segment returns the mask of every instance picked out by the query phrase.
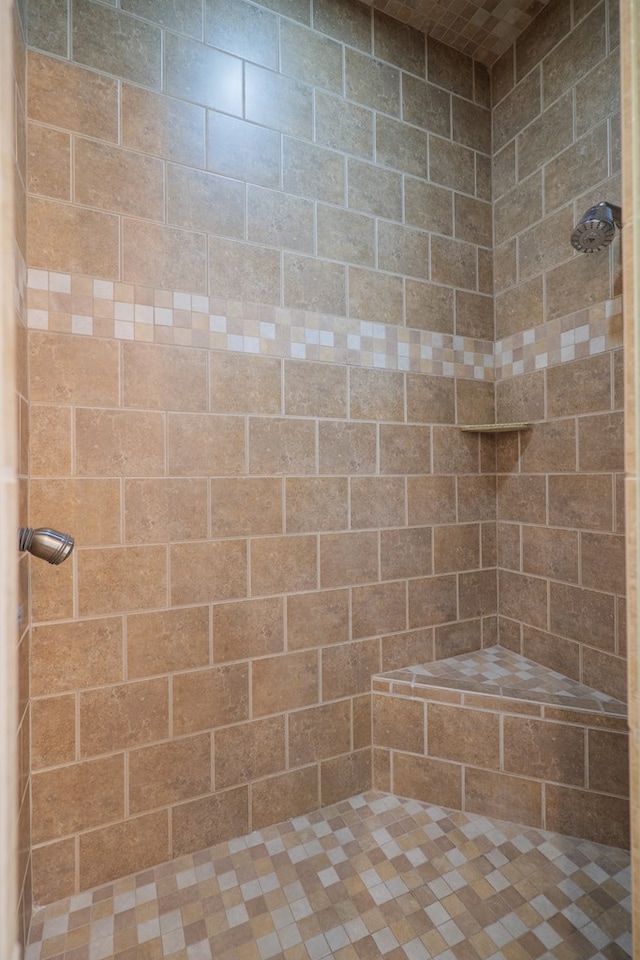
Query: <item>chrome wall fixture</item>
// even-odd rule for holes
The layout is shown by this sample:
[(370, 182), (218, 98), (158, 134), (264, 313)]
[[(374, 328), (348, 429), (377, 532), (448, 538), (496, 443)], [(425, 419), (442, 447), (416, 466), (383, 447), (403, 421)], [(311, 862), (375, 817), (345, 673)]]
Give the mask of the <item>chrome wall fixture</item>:
[(572, 245), (578, 252), (591, 253), (598, 252), (613, 241), (615, 233), (615, 227), (622, 228), (621, 208), (607, 201), (603, 201), (588, 209), (574, 229), (571, 238)]
[(20, 527), (18, 531), (19, 551), (27, 552), (52, 564), (58, 565), (64, 561), (72, 552), (74, 545), (74, 539), (68, 534), (59, 532), (49, 528), (36, 528)]

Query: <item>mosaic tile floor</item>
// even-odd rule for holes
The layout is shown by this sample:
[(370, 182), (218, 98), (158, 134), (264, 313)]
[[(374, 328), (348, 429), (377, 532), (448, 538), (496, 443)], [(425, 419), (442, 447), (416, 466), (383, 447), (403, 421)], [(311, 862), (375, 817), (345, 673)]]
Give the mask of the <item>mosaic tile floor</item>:
[(521, 960), (546, 957), (615, 960), (631, 956), (629, 854), (622, 850), (371, 791), (297, 819), (225, 843), (39, 910), (34, 916), (26, 960), (160, 960), (265, 960), (279, 958), (289, 960), (370, 960), (381, 957), (391, 960)]
[(576, 681), (500, 646), (494, 646), (479, 651), (381, 674), (378, 678), (391, 679), (396, 683), (421, 684), (477, 693), (560, 705), (577, 709), (606, 713), (619, 716), (626, 716), (626, 704), (608, 695)]

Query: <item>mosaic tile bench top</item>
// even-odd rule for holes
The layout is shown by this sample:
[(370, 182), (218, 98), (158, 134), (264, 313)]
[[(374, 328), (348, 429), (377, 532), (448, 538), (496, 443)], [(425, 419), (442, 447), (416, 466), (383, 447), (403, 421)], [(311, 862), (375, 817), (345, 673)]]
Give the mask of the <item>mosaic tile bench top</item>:
[(241, 837), (46, 907), (35, 913), (25, 960), (321, 960), (430, 960), (521, 960), (556, 957), (560, 960), (622, 960), (631, 956), (630, 867), (628, 851), (372, 791), (288, 822)]
[(626, 704), (618, 700), (500, 646), (495, 646), (443, 660), (413, 666), (378, 675), (374, 679), (374, 689), (398, 693), (408, 693), (422, 695), (421, 690), (435, 687), (446, 690), (467, 692), (476, 695), (504, 698), (557, 706), (573, 710), (624, 718), (627, 713)]

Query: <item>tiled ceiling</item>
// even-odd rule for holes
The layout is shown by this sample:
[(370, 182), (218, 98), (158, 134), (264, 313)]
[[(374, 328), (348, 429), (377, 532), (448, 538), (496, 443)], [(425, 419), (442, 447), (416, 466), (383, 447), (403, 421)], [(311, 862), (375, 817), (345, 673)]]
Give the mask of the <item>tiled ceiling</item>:
[(364, 0), (370, 5), (468, 55), (490, 67), (526, 28), (549, 0)]

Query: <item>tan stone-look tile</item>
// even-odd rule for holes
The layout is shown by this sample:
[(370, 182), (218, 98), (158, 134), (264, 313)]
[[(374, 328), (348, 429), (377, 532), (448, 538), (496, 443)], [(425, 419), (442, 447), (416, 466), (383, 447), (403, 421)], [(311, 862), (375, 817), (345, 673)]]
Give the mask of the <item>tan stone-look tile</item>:
[(434, 659), (433, 648), (433, 631), (429, 629), (421, 629), (382, 638), (382, 659), (381, 668), (384, 672), (419, 663), (426, 663)]
[(615, 598), (608, 594), (563, 584), (552, 582), (550, 586), (550, 628), (554, 633), (583, 642), (588, 638), (589, 645), (605, 650), (613, 651), (615, 643), (614, 621), (615, 615)]
[[(493, 297), (458, 290), (456, 294), (456, 334), (461, 336), (492, 340), (494, 339), (494, 308)], [(490, 384), (481, 381), (462, 381), (457, 382), (475, 384), (486, 387)], [(478, 422), (477, 415), (473, 422)]]
[(205, 351), (174, 346), (168, 347), (159, 345), (126, 342), (122, 344), (124, 404), (128, 407), (191, 412), (207, 410), (207, 356)]
[(496, 336), (499, 338), (520, 332), (542, 323), (544, 319), (542, 310), (543, 284), (543, 277), (536, 277), (509, 289), (496, 297), (495, 306)]
[(378, 116), (376, 123), (376, 153), (377, 161), (386, 166), (396, 168), (404, 173), (423, 178), (427, 178), (427, 138), (425, 132), (402, 122), (389, 117)]
[(593, 790), (616, 794), (620, 796), (629, 796), (629, 741), (627, 735), (603, 730), (596, 730), (590, 729), (588, 733), (589, 788)]
[(434, 625), (448, 622), (457, 619), (457, 600), (456, 579), (455, 575), (417, 579), (409, 582), (409, 627), (414, 628)]
[[(497, 571), (491, 566), (489, 569), (465, 572), (458, 574), (458, 606), (459, 616), (461, 620), (474, 617), (493, 615), (497, 612)], [(469, 626), (469, 630), (476, 629)]]
[(195, 607), (128, 615), (126, 620), (127, 634), (126, 650), (127, 662), (127, 675), (129, 679), (141, 678), (175, 671), (207, 666), (209, 662), (209, 610), (207, 606)]
[(316, 247), (318, 256), (360, 265), (367, 267), (375, 267), (375, 220), (371, 217), (334, 206), (318, 204), (316, 218)]
[(546, 492), (546, 480), (544, 476), (539, 476), (511, 474), (503, 476), (499, 475), (497, 480), (498, 508), (497, 516), (499, 520), (541, 524), (545, 524), (547, 515)]
[(317, 538), (313, 536), (259, 537), (252, 539), (250, 548), (251, 560), (251, 592), (253, 596), (313, 589), (317, 584), (318, 577), (317, 564)]
[(403, 182), (401, 174), (375, 164), (348, 158), (348, 204), (349, 208), (373, 215), (380, 216), (399, 221), (402, 216), (402, 190)]
[(427, 37), (427, 75), (429, 80), (468, 99), (472, 99), (473, 85), (473, 62), (470, 57), (462, 56), (447, 45), (432, 37)]
[[(497, 422), (524, 422), (542, 420), (545, 416), (545, 376), (543, 370), (499, 382), (496, 386), (496, 404)], [(531, 441), (528, 434), (523, 440), (523, 448)], [(549, 419), (562, 414), (548, 412)], [(568, 365), (563, 363), (562, 368), (566, 369)]]
[(580, 649), (579, 644), (570, 640), (524, 625), (522, 636), (522, 647), (521, 654), (573, 679), (580, 679)]
[(373, 726), (373, 741), (376, 747), (399, 750), (421, 755), (425, 754), (425, 701), (412, 699), (408, 697), (392, 697), (374, 694), (372, 698)]
[(118, 819), (124, 815), (124, 754), (70, 765), (34, 774), (31, 780), (33, 813), (32, 839), (36, 844)]
[(371, 52), (372, 31), (371, 26), (371, 10), (364, 4), (359, 4), (355, 7), (347, 0), (316, 0), (313, 7), (315, 29), (327, 34), (349, 45), (367, 52)]
[(402, 278), (355, 267), (350, 267), (348, 272), (349, 288), (348, 312), (350, 317), (359, 317), (371, 321), (395, 325), (403, 325), (403, 291)]
[(319, 469), (321, 474), (370, 474), (375, 472), (377, 444), (375, 424), (333, 421), (320, 421), (318, 430), (319, 444)]
[(615, 593), (624, 594), (626, 585), (625, 576), (625, 536), (583, 532), (581, 534), (581, 581), (584, 586), (599, 590), (610, 591)]
[(542, 78), (541, 71), (537, 69), (532, 71), (527, 77), (510, 90), (494, 108), (492, 112), (493, 140), (493, 150), (500, 150), (521, 130), (537, 116), (540, 111)]
[[(122, 277), (124, 281), (145, 286), (174, 289), (203, 294), (207, 292), (207, 253), (206, 238), (204, 234), (140, 220), (124, 218), (123, 225), (122, 257), (123, 261)], [(72, 272), (89, 272), (77, 270)]]
[(347, 753), (351, 747), (351, 704), (348, 699), (292, 712), (289, 717), (289, 764), (293, 767), (300, 766), (314, 761), (323, 760), (338, 754)]
[[(186, 163), (201, 169), (204, 165), (205, 149), (205, 110), (199, 106), (126, 83), (122, 83), (121, 104), (122, 146), (143, 154), (154, 155), (180, 163)], [(92, 80), (101, 79), (99, 74), (90, 73)], [(90, 130), (82, 131), (90, 135)], [(105, 134), (99, 134), (103, 140)], [(139, 122), (144, 116), (144, 123)]]
[(78, 204), (157, 221), (164, 220), (165, 195), (163, 177), (163, 165), (160, 160), (107, 144), (78, 137), (74, 139), (74, 201)]
[(407, 497), (408, 521), (410, 526), (423, 526), (439, 522), (453, 523), (456, 519), (456, 501), (455, 478), (443, 476), (408, 476), (407, 481)]
[(349, 595), (347, 590), (332, 590), (302, 594), (297, 594), (287, 597), (287, 649), (291, 651), (341, 642), (349, 639), (350, 630), (349, 615)]
[(624, 426), (622, 413), (613, 413), (597, 416), (578, 418), (579, 466), (581, 471), (624, 471), (624, 447), (623, 438)]
[(207, 158), (206, 163), (207, 169), (226, 176), (273, 188), (278, 188), (281, 154), (281, 137), (276, 131), (217, 112), (207, 111), (207, 142), (206, 146)]
[[(479, 476), (459, 476), (456, 483), (457, 491), (457, 519), (462, 523), (473, 521), (490, 521), (496, 519), (496, 477), (489, 475)], [(436, 516), (436, 520), (447, 519)]]
[(407, 420), (421, 423), (453, 423), (455, 419), (455, 384), (453, 380), (437, 377), (422, 375), (407, 374), (406, 380), (407, 398)]
[[(244, 82), (245, 112), (246, 119), (289, 135), (308, 140), (312, 139), (312, 89), (296, 80), (276, 74), (257, 65), (245, 64)], [(226, 112), (240, 114), (238, 110), (231, 110), (219, 107)]]
[(176, 606), (206, 602), (239, 599), (247, 595), (247, 552), (246, 543), (242, 541), (205, 541), (207, 542), (175, 544), (170, 547), (171, 577), (171, 603)]
[(164, 47), (164, 74), (163, 83), (165, 92), (180, 99), (191, 101), (236, 116), (242, 116), (242, 61), (219, 50), (213, 49), (207, 45), (172, 33), (166, 33)]
[(78, 544), (93, 546), (117, 544), (121, 539), (121, 486), (117, 479), (108, 480), (94, 479), (64, 480), (38, 479), (33, 477), (29, 485), (29, 522), (33, 527), (48, 526), (70, 532)]
[(405, 318), (407, 326), (427, 330), (431, 332), (454, 333), (454, 291), (446, 287), (405, 278), (404, 284), (405, 290)]
[(492, 771), (467, 767), (465, 773), (465, 809), (476, 813), (506, 818), (510, 816), (520, 822), (525, 822), (535, 827), (541, 827), (543, 813), (542, 808), (541, 783), (536, 781)]
[(74, 17), (72, 38), (74, 59), (96, 69), (148, 87), (159, 89), (161, 81), (161, 31), (155, 26), (115, 10), (97, 8), (86, 0), (74, 0), (77, 4)]
[(433, 473), (438, 474), (472, 474), (480, 472), (480, 452), (478, 435), (471, 433), (466, 433), (452, 427), (435, 425), (432, 430), (433, 438)]
[(371, 689), (371, 679), (373, 675), (380, 672), (380, 643), (378, 639), (368, 639), (328, 647), (322, 650), (322, 701), (368, 693)]
[[(378, 266), (381, 270), (426, 280), (429, 276), (429, 236), (426, 232), (400, 224), (396, 224), (386, 221), (380, 221), (378, 227)], [(448, 283), (447, 279), (435, 276), (435, 271), (433, 280)], [(438, 238), (444, 242), (446, 238)]]
[(399, 579), (408, 577), (425, 576), (432, 574), (432, 533), (430, 527), (411, 528), (381, 531), (380, 538), (381, 576), (383, 580)]
[(551, 418), (609, 411), (611, 407), (611, 358), (609, 352), (552, 367), (546, 372), (548, 414)]
[(54, 694), (111, 683), (116, 683), (123, 680), (123, 630), (121, 617), (92, 620), (76, 620), (69, 623), (34, 625), (31, 640), (31, 695), (35, 697), (43, 695)]
[(164, 478), (145, 480), (127, 479), (124, 483), (124, 508), (125, 538), (128, 543), (147, 543), (206, 538), (208, 531), (208, 496), (207, 483), (204, 478)]
[(574, 420), (559, 420), (543, 423), (537, 423), (520, 437), (521, 451), (520, 465), (523, 473), (539, 473), (575, 471), (577, 455), (576, 442), (576, 425)]
[(29, 84), (27, 108), (29, 118), (64, 129), (116, 143), (118, 138), (118, 81), (102, 74), (56, 58), (29, 50), (28, 57)]
[(305, 416), (343, 418), (347, 416), (348, 389), (347, 384), (347, 367), (293, 360), (286, 360), (284, 366), (284, 413), (291, 416)]
[(351, 492), (351, 529), (402, 526), (405, 522), (405, 486), (404, 479), (400, 477), (375, 477), (367, 478), (353, 477), (350, 484)]
[(37, 561), (29, 562), (30, 576), (31, 615), (34, 621), (68, 620), (74, 616), (74, 600), (75, 578), (74, 567), (71, 563), (61, 567), (49, 569)]
[(76, 891), (75, 878), (75, 866), (76, 858), (75, 853), (76, 841), (75, 836), (67, 839), (42, 846), (35, 846), (32, 851), (31, 858), (32, 880), (32, 890), (34, 901), (38, 903), (51, 903), (64, 898), (72, 896)]
[(319, 798), (317, 769), (314, 765), (299, 770), (258, 781), (252, 786), (251, 817), (253, 829), (260, 829), (268, 825), (301, 815), (319, 806)]
[(239, 725), (216, 731), (214, 738), (214, 772), (216, 791), (247, 782), (256, 780), (283, 771), (286, 765), (285, 732), (285, 717), (278, 716)]
[(431, 472), (431, 427), (410, 425), (382, 424), (380, 428), (380, 469), (383, 474), (427, 474)]
[(69, 134), (53, 130), (31, 122), (28, 126), (28, 158), (29, 158), (27, 187), (29, 192), (55, 199), (70, 201), (71, 197), (71, 138)]
[(577, 527), (582, 529), (610, 531), (613, 527), (613, 488), (611, 475), (585, 474), (580, 476), (551, 475), (548, 482), (549, 510), (549, 523), (555, 526)]
[(532, 718), (504, 716), (504, 771), (570, 785), (585, 786), (586, 769), (585, 762), (585, 743), (584, 730), (580, 727), (537, 720)]
[[(440, 759), (472, 764), (485, 768), (500, 769), (500, 714), (487, 711), (479, 711), (436, 703), (428, 703), (426, 714), (427, 754)], [(455, 736), (451, 735), (452, 729), (456, 731)]]
[(346, 268), (343, 264), (285, 253), (283, 259), (284, 307), (334, 314), (340, 316), (346, 315)]
[(101, 689), (81, 692), (79, 703), (80, 727), (80, 756), (87, 757), (131, 747), (167, 738), (169, 733), (169, 685), (166, 677), (117, 685)]
[(28, 202), (28, 231), (30, 228), (29, 259), (31, 265), (36, 268), (66, 273), (86, 275), (114, 280), (118, 279), (120, 249), (118, 217), (111, 214), (78, 207), (52, 200), (31, 197)]
[(590, 646), (584, 645), (582, 652), (582, 671), (581, 682), (624, 702), (627, 696), (627, 666), (625, 660), (601, 650), (597, 650)]
[(323, 88), (337, 94), (341, 94), (343, 81), (342, 60), (342, 48), (340, 44), (291, 20), (285, 19), (280, 22), (280, 69), (283, 74), (296, 78), (315, 87)]
[(591, 65), (600, 61), (606, 54), (605, 9), (596, 7), (581, 23), (574, 27), (562, 41), (558, 43), (545, 59), (543, 91), (545, 103), (552, 102), (564, 90), (573, 85), (590, 69)]
[(287, 533), (296, 533), (347, 529), (349, 506), (348, 483), (346, 478), (286, 478), (285, 483), (286, 511), (286, 525)]
[(555, 45), (567, 35), (571, 29), (571, 12), (569, 7), (565, 2), (547, 5), (536, 19), (536, 23), (526, 28), (518, 38), (515, 45), (516, 73), (517, 81), (523, 77), (552, 50)]
[(424, 802), (440, 804), (460, 810), (462, 803), (462, 765), (423, 757), (414, 756), (395, 751), (393, 755), (393, 779), (392, 788), (395, 793), (401, 796), (411, 796)]
[(285, 137), (283, 141), (283, 188), (287, 193), (336, 204), (344, 204), (345, 194), (345, 158), (337, 153), (309, 143)]
[(87, 549), (78, 552), (77, 563), (78, 613), (83, 617), (161, 607), (166, 605), (167, 595), (167, 556), (165, 547), (156, 545)]
[(393, 116), (398, 116), (400, 112), (400, 73), (397, 69), (351, 49), (345, 49), (345, 88), (347, 99)]
[(358, 420), (385, 420), (402, 422), (404, 418), (404, 375), (398, 372), (377, 370), (361, 367), (350, 367), (350, 413), (352, 418)]
[[(278, 19), (271, 11), (254, 7), (247, 3), (237, 3), (226, 0), (207, 0), (204, 39), (209, 45), (271, 68), (276, 69), (278, 64)], [(200, 30), (196, 35), (200, 38)]]
[(467, 147), (429, 133), (429, 180), (439, 185), (473, 194), (475, 190), (475, 153)]
[(373, 159), (374, 153), (373, 141), (374, 133), (374, 111), (354, 103), (350, 103), (316, 89), (315, 98), (315, 129), (317, 142), (325, 146), (364, 158)]
[(613, 846), (628, 847), (629, 841), (629, 808), (626, 800), (592, 792), (574, 789), (557, 785), (549, 784), (546, 789), (545, 809), (547, 828), (560, 833), (566, 833), (570, 830), (594, 842), (608, 844)]
[(319, 657), (316, 651), (311, 650), (255, 660), (252, 669), (252, 716), (257, 717), (318, 703), (319, 697)]
[[(311, 201), (280, 192), (249, 185), (247, 192), (247, 239), (252, 242), (309, 254), (314, 253), (313, 230), (313, 220), (314, 208)], [(227, 231), (216, 229), (214, 233), (226, 233)], [(241, 226), (238, 239), (243, 239)]]
[(134, 815), (158, 807), (193, 798), (199, 795), (209, 793), (211, 788), (211, 743), (209, 734), (203, 734), (193, 737), (185, 738), (130, 751), (128, 759), (128, 793), (130, 814)]
[(321, 801), (322, 805), (335, 803), (349, 798), (361, 791), (366, 791), (371, 788), (372, 777), (371, 768), (371, 749), (363, 749), (343, 756), (322, 761), (320, 765), (321, 789)]
[(352, 630), (354, 639), (397, 632), (407, 628), (407, 614), (406, 591), (404, 581), (380, 584), (354, 587), (352, 591)]
[(326, 534), (320, 536), (320, 583), (323, 588), (338, 587), (378, 580), (378, 531)]
[[(30, 331), (28, 335), (29, 363), (29, 397), (32, 402), (67, 403), (71, 401), (75, 404), (92, 405), (119, 406), (119, 348), (117, 343), (90, 337), (82, 338), (40, 331)], [(50, 375), (53, 367), (58, 373), (55, 378)]]
[(216, 537), (239, 536), (254, 536), (262, 534), (278, 534), (283, 532), (283, 481), (279, 478), (235, 478), (214, 478), (210, 480), (211, 498), (211, 523), (212, 535)]
[(277, 414), (282, 412), (282, 372), (281, 361), (274, 358), (258, 357), (228, 352), (212, 351), (209, 355), (210, 395), (209, 399), (211, 411), (217, 413), (244, 413)]
[(422, 32), (387, 15), (378, 10), (374, 10), (374, 57), (394, 64), (421, 77), (425, 77), (426, 61), (425, 37)]
[(455, 524), (457, 525), (433, 526), (434, 573), (441, 574), (480, 567), (480, 528), (478, 524)]
[(522, 568), (524, 573), (577, 583), (578, 579), (578, 566), (579, 534), (575, 531), (523, 525), (522, 530)]
[(249, 473), (256, 475), (285, 475), (295, 471), (296, 474), (311, 475), (315, 473), (315, 427), (312, 420), (271, 418), (273, 419), (251, 417), (249, 421)]
[(163, 414), (154, 412), (123, 411), (92, 408), (78, 408), (75, 412), (75, 451), (76, 473), (81, 476), (161, 476), (165, 470), (165, 419)]
[(176, 805), (171, 812), (172, 837), (171, 856), (177, 857), (203, 849), (203, 844), (211, 846), (245, 834), (250, 827), (249, 814), (248, 787), (242, 786), (207, 797)]
[(184, 477), (239, 475), (245, 474), (245, 419), (239, 416), (190, 413), (173, 413), (168, 415), (168, 470), (170, 474)]
[(498, 570), (498, 585), (500, 600), (500, 610), (504, 616), (523, 621), (529, 625), (544, 630), (547, 626), (547, 580), (504, 570)]
[[(485, 106), (470, 103), (468, 100), (457, 97), (452, 97), (453, 139), (482, 153), (487, 155), (491, 153), (491, 113)], [(479, 66), (476, 62), (475, 67)]]
[(30, 753), (32, 769), (68, 763), (75, 760), (75, 724), (76, 702), (74, 694), (57, 697), (31, 700), (31, 744)]
[(79, 883), (82, 890), (108, 882), (165, 861), (170, 856), (168, 811), (159, 811), (85, 833), (79, 839)]
[(595, 270), (585, 267), (585, 257), (577, 257), (548, 272), (545, 277), (545, 285), (547, 304), (547, 315), (550, 320), (561, 317), (580, 308), (600, 302), (607, 298), (609, 290), (609, 277), (606, 271)]
[(218, 663), (278, 653), (284, 650), (284, 639), (283, 600), (279, 598), (266, 598), (223, 604), (216, 604), (213, 608), (214, 663)]
[(172, 677), (172, 732), (174, 737), (249, 720), (249, 674), (247, 664), (238, 663), (177, 674)]

